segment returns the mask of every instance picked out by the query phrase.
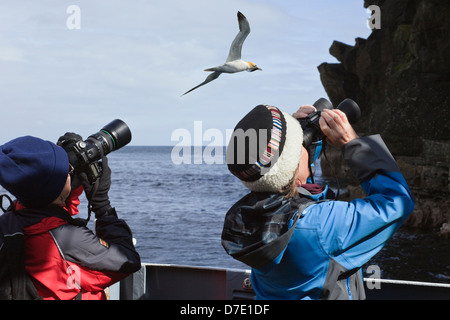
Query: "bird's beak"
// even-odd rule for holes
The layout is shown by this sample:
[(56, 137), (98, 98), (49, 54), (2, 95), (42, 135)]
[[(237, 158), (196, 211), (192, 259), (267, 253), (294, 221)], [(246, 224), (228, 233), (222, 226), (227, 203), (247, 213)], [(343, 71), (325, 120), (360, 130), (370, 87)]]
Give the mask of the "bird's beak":
[(251, 71), (249, 72), (253, 72), (257, 70), (263, 71), (262, 70), (262, 69), (256, 66), (255, 66), (249, 70)]

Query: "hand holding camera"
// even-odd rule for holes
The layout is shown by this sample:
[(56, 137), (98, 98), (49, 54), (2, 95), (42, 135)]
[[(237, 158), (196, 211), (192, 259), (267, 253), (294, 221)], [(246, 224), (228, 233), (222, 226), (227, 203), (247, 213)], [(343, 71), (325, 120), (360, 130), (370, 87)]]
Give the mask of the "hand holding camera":
[(131, 132), (128, 127), (123, 121), (116, 119), (104, 127), (98, 132), (90, 136), (84, 141), (80, 135), (73, 133), (67, 133), (59, 139), (57, 144), (64, 148), (68, 155), (70, 164), (74, 167), (71, 186), (73, 190), (82, 185), (89, 203), (89, 209), (95, 213), (97, 218), (105, 214), (111, 208), (108, 194), (111, 184), (111, 173), (106, 155), (128, 144), (131, 140)]
[(321, 130), (327, 138), (327, 143), (340, 150), (345, 144), (358, 137), (358, 136), (349, 122), (345, 113), (340, 110), (336, 109), (332, 110), (325, 109), (321, 114), (319, 122)]
[(300, 107), (298, 111), (292, 115), (299, 120), (303, 130), (303, 146), (307, 149), (316, 142), (321, 140), (326, 136), (328, 144), (340, 149), (347, 143), (353, 139), (358, 137), (356, 133), (349, 122), (356, 122), (359, 118), (361, 114), (359, 107), (352, 99), (346, 99), (340, 103), (335, 110), (331, 103), (323, 98), (321, 98), (312, 105), (305, 105)]
[(310, 114), (318, 110), (312, 105), (308, 105), (310, 104), (306, 105), (302, 105), (292, 116), (297, 119), (303, 119), (307, 117)]
[(85, 173), (80, 173), (80, 180), (82, 181), (83, 187), (88, 197), (91, 197), (91, 207), (97, 218), (103, 216), (111, 207), (108, 194), (111, 184), (111, 171), (108, 165), (108, 160), (106, 156), (103, 156), (100, 163), (101, 169), (101, 174), (98, 180), (97, 184), (91, 185)]

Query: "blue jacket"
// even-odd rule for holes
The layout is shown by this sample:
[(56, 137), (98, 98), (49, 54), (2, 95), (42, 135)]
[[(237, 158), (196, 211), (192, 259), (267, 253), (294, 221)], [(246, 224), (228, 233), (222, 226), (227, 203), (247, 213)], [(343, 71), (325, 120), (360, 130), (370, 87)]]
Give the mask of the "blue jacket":
[[(338, 201), (326, 201), (312, 204), (302, 211), (287, 246), (270, 262), (252, 269), (252, 282), (257, 299), (365, 299), (361, 267), (377, 253), (411, 213), (414, 207), (414, 201), (406, 182), (400, 172), (398, 166), (379, 135), (354, 139), (343, 148), (344, 158), (362, 186), (367, 195), (365, 199), (356, 199), (350, 202)], [(242, 208), (252, 204), (241, 204), (232, 208), (234, 213), (240, 212)]]

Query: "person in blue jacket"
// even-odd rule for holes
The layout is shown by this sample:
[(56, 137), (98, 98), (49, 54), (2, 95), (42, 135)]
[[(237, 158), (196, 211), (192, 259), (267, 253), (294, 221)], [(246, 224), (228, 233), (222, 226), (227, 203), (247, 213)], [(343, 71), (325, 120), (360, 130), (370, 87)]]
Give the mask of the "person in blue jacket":
[(230, 208), (226, 215), (222, 235), (222, 245), (228, 254), (252, 267), (251, 280), (257, 299), (365, 299), (361, 267), (377, 253), (413, 211), (414, 201), (406, 182), (380, 135), (358, 137), (344, 113), (336, 109), (322, 111), (319, 123), (327, 144), (342, 150), (343, 157), (358, 180), (368, 197), (347, 202), (327, 199), (328, 188), (308, 183), (310, 172), (308, 151), (302, 146), (303, 138), (302, 129), (297, 118), (301, 118), (316, 110), (312, 105), (303, 106), (292, 116), (272, 106), (260, 105), (249, 112), (236, 126), (227, 149), (227, 162), (229, 170), (251, 191)]

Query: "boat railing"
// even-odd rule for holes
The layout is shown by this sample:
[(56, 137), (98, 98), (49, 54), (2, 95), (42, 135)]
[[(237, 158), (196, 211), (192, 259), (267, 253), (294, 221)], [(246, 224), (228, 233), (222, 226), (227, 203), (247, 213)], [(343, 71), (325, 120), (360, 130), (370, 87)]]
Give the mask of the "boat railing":
[[(120, 282), (109, 288), (109, 299), (114, 300), (253, 300), (255, 296), (250, 280), (251, 270), (229, 269), (159, 264), (143, 264), (141, 269)], [(364, 278), (367, 300), (443, 300), (450, 300), (450, 284), (412, 281)]]

